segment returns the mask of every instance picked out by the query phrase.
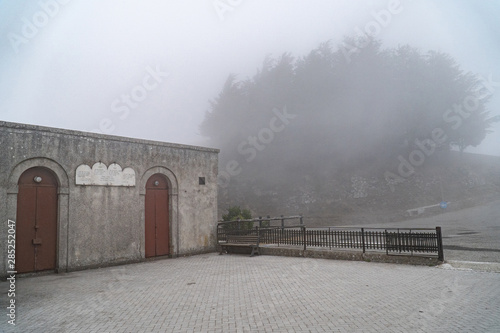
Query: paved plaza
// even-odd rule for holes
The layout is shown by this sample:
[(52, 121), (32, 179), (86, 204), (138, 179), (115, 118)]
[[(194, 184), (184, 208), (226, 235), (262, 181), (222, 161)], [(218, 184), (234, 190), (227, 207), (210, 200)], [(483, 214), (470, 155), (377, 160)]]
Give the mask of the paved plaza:
[(448, 265), (434, 267), (330, 260), (292, 257), (229, 255), (209, 254), (61, 274), (19, 278), (16, 282), (16, 327), (8, 325), (6, 312), (8, 283), (0, 282), (2, 315), (0, 332), (238, 332), (500, 332), (500, 274), (466, 269), (453, 269)]

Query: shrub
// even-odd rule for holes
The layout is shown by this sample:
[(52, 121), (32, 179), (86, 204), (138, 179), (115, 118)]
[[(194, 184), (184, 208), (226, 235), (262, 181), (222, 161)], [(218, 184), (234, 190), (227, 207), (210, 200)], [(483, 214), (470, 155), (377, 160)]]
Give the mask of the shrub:
[[(228, 213), (222, 215), (222, 221), (234, 221), (239, 219), (244, 220), (252, 219), (250, 210), (246, 209), (242, 209), (238, 206), (235, 206), (228, 208)], [(240, 230), (248, 230), (253, 228), (254, 222), (249, 221), (245, 222), (240, 222)], [(238, 228), (237, 223), (224, 224), (224, 229), (229, 230), (234, 230)]]

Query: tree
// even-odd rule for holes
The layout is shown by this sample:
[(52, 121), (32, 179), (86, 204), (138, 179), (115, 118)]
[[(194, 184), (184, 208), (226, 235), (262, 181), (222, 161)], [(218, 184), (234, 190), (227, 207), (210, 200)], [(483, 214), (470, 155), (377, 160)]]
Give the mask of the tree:
[[(227, 214), (222, 214), (222, 220), (225, 221), (247, 220), (252, 219), (250, 210), (246, 209), (242, 209), (238, 206), (234, 206), (229, 208)], [(253, 222), (248, 221), (244, 222), (240, 222), (238, 227), (237, 223), (229, 223), (224, 225), (225, 230), (233, 230), (235, 229), (248, 230), (253, 228)]]
[[(424, 53), (407, 45), (383, 50), (380, 41), (372, 39), (363, 43), (364, 47), (353, 53), (347, 62), (341, 49), (332, 47), (330, 43), (324, 43), (303, 57), (295, 59), (288, 53), (276, 59), (266, 58), (262, 67), (253, 78), (238, 82), (234, 75), (229, 76), (220, 94), (212, 103), (200, 128), (202, 134), (208, 137), (211, 145), (221, 148), (221, 165), (230, 160), (236, 160), (244, 171), (232, 180), (245, 178), (252, 181), (250, 186), (254, 188), (267, 187), (271, 192), (273, 184), (288, 182), (311, 173), (321, 186), (323, 179), (333, 176), (340, 171), (362, 166), (383, 170), (392, 168), (399, 155), (407, 156), (412, 151), (419, 148), (418, 144), (431, 137), (436, 128), (444, 129), (446, 140), (438, 143), (442, 149), (450, 149), (450, 145), (457, 145), (462, 149), (479, 144), (485, 137), (492, 122), (486, 107), (487, 99), (478, 99), (474, 111), (467, 117), (461, 116), (459, 126), (454, 106), (460, 104), (477, 89), (478, 81), (475, 75), (463, 71), (449, 55), (432, 51)], [(281, 130), (274, 132), (269, 140), (270, 123), (275, 109), (285, 108), (296, 117)], [(249, 160), (239, 149), (247, 142), (254, 145), (255, 156)], [(347, 44), (353, 45), (353, 39), (347, 38)]]
[(222, 220), (225, 221), (234, 221), (239, 219), (241, 220), (245, 220), (252, 219), (251, 213), (250, 210), (246, 209), (242, 209), (238, 206), (234, 206), (229, 208), (227, 214), (223, 214), (222, 216)]

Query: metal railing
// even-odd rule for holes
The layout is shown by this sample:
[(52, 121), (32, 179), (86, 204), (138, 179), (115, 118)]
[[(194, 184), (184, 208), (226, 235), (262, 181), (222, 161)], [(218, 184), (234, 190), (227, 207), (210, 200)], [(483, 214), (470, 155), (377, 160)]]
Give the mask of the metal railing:
[[(304, 250), (308, 248), (337, 249), (353, 249), (360, 250), (364, 253), (368, 251), (384, 252), (388, 255), (409, 255), (436, 256), (440, 261), (444, 260), (441, 227), (431, 228), (363, 228), (341, 227), (308, 228), (304, 225), (302, 216), (277, 217), (273, 218), (268, 217), (255, 219), (219, 222), (217, 228), (217, 236), (218, 242), (225, 242), (227, 234), (259, 235), (259, 244), (283, 246), (301, 246)], [(276, 221), (282, 222), (277, 225), (271, 225)], [(299, 223), (292, 224), (288, 222), (298, 221)]]
[[(286, 216), (288, 217), (283, 216), (277, 217), (270, 217), (270, 216), (251, 219), (226, 221), (219, 221), (217, 225), (217, 242), (226, 241), (226, 234), (239, 235), (253, 235), (257, 234), (261, 235), (263, 234), (257, 230), (262, 230), (268, 228), (274, 228), (278, 227), (283, 228), (289, 228), (294, 225), (290, 225), (289, 221), (298, 221), (299, 225), (303, 225), (303, 216)], [(278, 220), (279, 225), (272, 226), (272, 224), (276, 224)]]

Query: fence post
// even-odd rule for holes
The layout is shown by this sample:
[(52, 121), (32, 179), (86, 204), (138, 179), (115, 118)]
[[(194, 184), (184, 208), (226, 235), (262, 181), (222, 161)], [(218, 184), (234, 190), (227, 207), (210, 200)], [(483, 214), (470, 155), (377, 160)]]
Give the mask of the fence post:
[(216, 228), (216, 243), (218, 247), (220, 240), (220, 234), (219, 225), (221, 224), (217, 223)]
[(306, 227), (304, 226), (302, 227), (303, 231), (303, 241), (304, 247), (303, 249), (305, 252), (306, 248)]
[(279, 236), (278, 247), (283, 237), (284, 229), (284, 221), (283, 216), (285, 215), (281, 215), (281, 227)]
[(402, 243), (401, 245), (400, 231), (398, 227), (397, 231), (398, 245), (399, 253), (401, 253), (401, 252)]
[(259, 228), (262, 228), (262, 218), (263, 217), (259, 216)]
[(302, 225), (303, 225), (303, 217), (301, 213), (300, 216), (300, 220), (299, 224)]
[(329, 248), (331, 251), (332, 247), (332, 240), (331, 229), (329, 226), (328, 231), (328, 240)]
[[(408, 241), (406, 245), (409, 246), (410, 246), (410, 251), (412, 257), (413, 255), (413, 250), (414, 246), (413, 245), (412, 232), (410, 228), (408, 236)], [(405, 249), (406, 251), (409, 249)]]
[(437, 240), (438, 250), (438, 260), (440, 261), (444, 261), (444, 254), (442, 240), (442, 236), (441, 227), (437, 226), (439, 227), (436, 227)]
[(389, 255), (389, 239), (387, 229), (385, 229), (385, 241), (386, 255)]
[(240, 219), (239, 217), (237, 220), (237, 228), (238, 232), (236, 233), (241, 234)]
[(363, 253), (364, 255), (365, 253), (365, 241), (364, 228), (361, 228), (362, 243)]
[[(275, 235), (274, 230), (270, 229), (269, 229), (268, 233), (271, 233), (272, 242), (274, 243), (276, 240), (276, 233)], [(270, 215), (267, 215), (267, 223), (268, 223), (267, 227), (271, 227), (271, 224)]]

